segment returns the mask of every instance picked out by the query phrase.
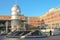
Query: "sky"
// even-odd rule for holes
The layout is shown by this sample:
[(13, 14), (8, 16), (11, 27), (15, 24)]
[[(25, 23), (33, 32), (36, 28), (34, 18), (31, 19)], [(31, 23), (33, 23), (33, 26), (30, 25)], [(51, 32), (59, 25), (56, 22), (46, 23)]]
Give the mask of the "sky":
[[(47, 14), (45, 13), (49, 11), (49, 9), (54, 8), (60, 8), (60, 0), (17, 0), (17, 2), (17, 6), (18, 4), (21, 9), (19, 10), (21, 10), (21, 14), (27, 16), (41, 16), (45, 14)], [(0, 15), (5, 15), (10, 16), (11, 14), (11, 9), (12, 7), (16, 2), (15, 3), (16, 0), (0, 0)]]

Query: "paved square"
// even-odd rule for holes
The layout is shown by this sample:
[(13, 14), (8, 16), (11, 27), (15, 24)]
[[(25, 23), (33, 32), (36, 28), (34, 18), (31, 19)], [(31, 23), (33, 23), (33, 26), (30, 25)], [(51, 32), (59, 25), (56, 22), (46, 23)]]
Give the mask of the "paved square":
[[(52, 36), (44, 38), (30, 38), (20, 39), (18, 38), (17, 40), (60, 40), (60, 35), (56, 36)], [(0, 40), (6, 40), (10, 40), (10, 39), (7, 39), (9, 38), (5, 39), (7, 38), (4, 36), (0, 36)], [(16, 40), (14, 38), (13, 37), (11, 40)]]

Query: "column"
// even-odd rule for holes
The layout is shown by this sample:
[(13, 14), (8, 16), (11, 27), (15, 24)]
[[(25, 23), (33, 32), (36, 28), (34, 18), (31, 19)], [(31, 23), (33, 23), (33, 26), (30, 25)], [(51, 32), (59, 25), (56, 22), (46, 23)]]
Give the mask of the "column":
[(26, 27), (25, 26), (26, 22), (24, 22), (24, 29), (26, 32)]
[(6, 21), (6, 33), (8, 33), (8, 21)]

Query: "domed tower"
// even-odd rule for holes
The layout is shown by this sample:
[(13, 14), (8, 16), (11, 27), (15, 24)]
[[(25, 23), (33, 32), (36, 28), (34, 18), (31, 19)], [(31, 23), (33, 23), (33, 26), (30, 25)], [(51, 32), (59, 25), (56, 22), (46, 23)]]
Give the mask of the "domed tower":
[(11, 23), (11, 28), (12, 30), (10, 31), (20, 30), (21, 22), (20, 21), (20, 17), (21, 11), (18, 5), (14, 5), (11, 10), (12, 11), (11, 16), (11, 20), (12, 18)]

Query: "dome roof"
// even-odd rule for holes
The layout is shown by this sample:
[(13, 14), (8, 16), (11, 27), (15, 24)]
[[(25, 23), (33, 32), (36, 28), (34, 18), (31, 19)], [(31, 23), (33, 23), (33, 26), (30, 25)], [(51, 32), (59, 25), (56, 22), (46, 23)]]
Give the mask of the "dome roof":
[(11, 10), (14, 11), (18, 11), (19, 13), (20, 9), (18, 5), (14, 5)]

